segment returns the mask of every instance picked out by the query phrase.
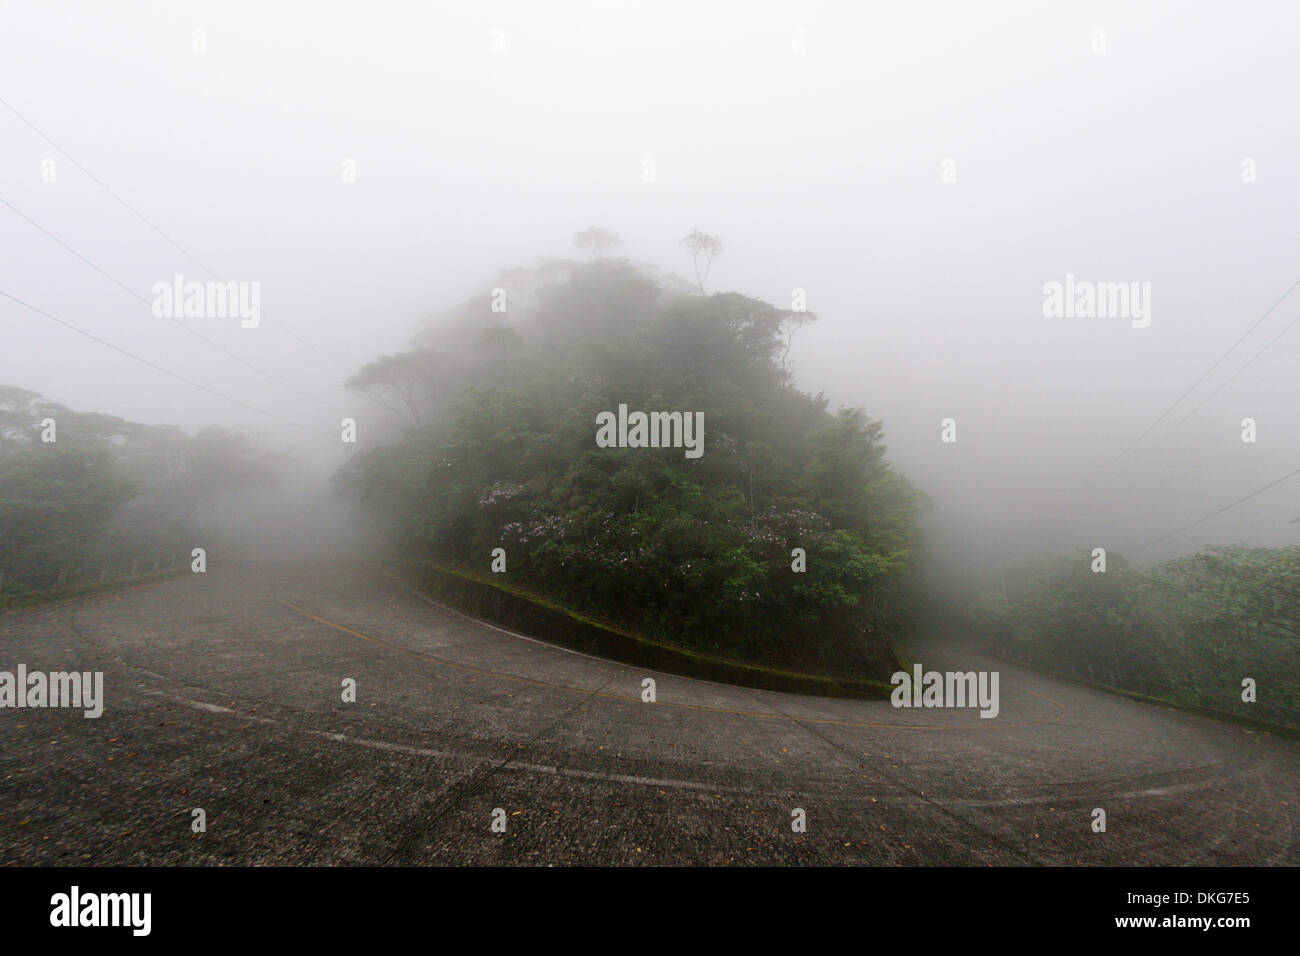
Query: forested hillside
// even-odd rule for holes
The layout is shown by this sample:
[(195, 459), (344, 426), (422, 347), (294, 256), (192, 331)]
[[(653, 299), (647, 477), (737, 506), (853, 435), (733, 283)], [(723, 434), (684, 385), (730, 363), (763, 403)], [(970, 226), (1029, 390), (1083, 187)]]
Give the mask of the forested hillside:
[[(488, 574), (494, 549), (504, 549), (506, 569), (497, 579), (653, 639), (733, 658), (816, 671), (882, 676), (894, 665), (891, 645), (908, 627), (920, 494), (885, 461), (882, 424), (856, 408), (828, 412), (826, 399), (794, 388), (790, 369), (791, 339), (813, 316), (735, 293), (704, 294), (702, 274), (694, 286), (624, 261), (596, 258), (583, 264), (554, 261), (504, 274), (495, 289), (432, 321), (407, 352), (378, 359), (360, 370), (349, 385), (400, 413), (408, 426), (387, 443), (358, 456), (338, 475), (341, 487), (371, 508), (400, 556)], [(696, 458), (681, 447), (599, 447), (597, 417), (620, 409), (702, 414), (703, 452)]]
[(21, 594), (184, 565), (196, 544), (205, 511), (224, 495), (274, 485), (278, 458), (241, 433), (210, 427), (191, 437), (175, 426), (141, 424), (108, 415), (75, 411), (25, 389), (0, 385), (0, 594)]
[[(1009, 594), (984, 594), (972, 607), (975, 625), (1008, 656), (1058, 669), (1089, 680), (1149, 695), (1288, 724), (1300, 724), (1300, 606), (1300, 548), (1221, 547), (1137, 569), (1113, 555), (1104, 574), (1095, 572), (1086, 553), (1041, 562)], [(1255, 707), (1240, 708), (1244, 679), (1256, 683)]]

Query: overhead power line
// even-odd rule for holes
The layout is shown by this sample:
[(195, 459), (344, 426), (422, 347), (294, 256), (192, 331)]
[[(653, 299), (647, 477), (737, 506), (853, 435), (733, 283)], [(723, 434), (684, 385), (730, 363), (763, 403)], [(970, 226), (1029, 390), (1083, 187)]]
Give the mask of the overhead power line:
[[(7, 201), (0, 196), (0, 203), (42, 233), (133, 297), (147, 306), (151, 306), (151, 301), (121, 281)], [(325, 400), (310, 394), (249, 362), (237, 354), (204, 335), (173, 316), (167, 316), (170, 320), (182, 329), (267, 379), (319, 404), (329, 404)]]
[(1134, 464), (1165, 441), (1184, 424), (1193, 417), (1207, 404), (1230, 384), (1248, 367), (1264, 354), (1275, 343), (1300, 323), (1300, 315), (1296, 316), (1289, 324), (1217, 388), (1198, 404), (1185, 416), (1130, 462), (1130, 466)]
[(331, 435), (331, 432), (311, 426), (286, 418), (225, 394), (166, 368), (97, 336), (31, 304), (1, 289), (0, 295), (58, 324), (162, 373), (231, 403), (292, 426), (323, 435)]
[(1105, 470), (1109, 470), (1131, 450), (1135, 447), (1225, 361), (1245, 340), (1290, 294), (1300, 283), (1298, 278), (1233, 344), (1230, 348), (1185, 391), (1117, 455), (1105, 466)]
[(1300, 474), (1299, 468), (1271, 482), (1243, 497), (1173, 531), (1134, 547), (1129, 551), (1138, 551), (1171, 538), (1205, 522)]
[[(78, 169), (106, 192), (141, 222), (162, 238), (172, 247), (196, 265), (213, 280), (218, 278), (216, 273), (186, 249), (60, 146), (49, 136), (1, 97), (0, 103)], [(263, 316), (268, 322), (292, 337), (305, 347), (341, 370), (346, 371), (345, 364), (322, 350), (287, 326), (267, 316)]]

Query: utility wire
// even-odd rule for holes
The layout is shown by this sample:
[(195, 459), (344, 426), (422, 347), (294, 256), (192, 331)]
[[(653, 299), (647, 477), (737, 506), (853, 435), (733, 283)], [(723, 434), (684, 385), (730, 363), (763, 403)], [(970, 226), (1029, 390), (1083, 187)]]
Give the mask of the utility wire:
[[(133, 215), (213, 279), (218, 279), (216, 273), (176, 241), (56, 143), (44, 132), (4, 99), (0, 97), (0, 103), (37, 134), (90, 179), (104, 190)], [(295, 339), (304, 346), (339, 369), (346, 372), (346, 367), (343, 363), (326, 353), (284, 324), (265, 316), (267, 321)]]
[[(1111, 468), (1131, 450), (1165, 418), (1239, 347), (1244, 341), (1300, 284), (1298, 278), (1207, 371), (1136, 438), (1103, 468), (1103, 473)], [(1130, 468), (1161, 444), (1198, 412), (1288, 332), (1300, 322), (1300, 316), (1298, 316), (1208, 396), (1160, 437), (1120, 469), (1120, 473)], [(1094, 482), (1089, 502), (1094, 503), (1101, 492), (1101, 486)], [(1140, 546), (1144, 547), (1158, 542), (1152, 541)]]
[[(151, 306), (151, 301), (109, 273), (94, 262), (0, 196), (0, 202), (11, 211), (126, 292), (147, 306)], [(260, 375), (318, 404), (326, 405), (330, 403), (316, 396), (310, 394), (245, 360), (237, 354), (204, 335), (173, 316), (167, 316), (176, 325)]]
[(1136, 446), (1188, 396), (1218, 368), (1244, 341), (1289, 295), (1300, 283), (1299, 278), (1259, 317), (1233, 344), (1226, 352), (1184, 392), (1117, 455), (1106, 465), (1104, 470), (1109, 470), (1131, 450)]
[(172, 371), (147, 359), (135, 354), (51, 314), (1, 289), (0, 295), (81, 335), (180, 381), (239, 406), (296, 427), (319, 434), (328, 435), (333, 433), (288, 419), (232, 397)]
[(1299, 468), (1269, 483), (1245, 496), (1169, 533), (1162, 536), (1148, 541), (1129, 550), (1138, 551), (1158, 543), (1162, 542), (1215, 517), (1300, 474)]
[(1300, 314), (1249, 360), (1239, 368), (1213, 392), (1204, 399), (1189, 413), (1129, 463), (1129, 467), (1135, 464), (1153, 449), (1159, 446), (1209, 402), (1237, 378), (1242, 372), (1259, 358), (1275, 343), (1300, 323)]

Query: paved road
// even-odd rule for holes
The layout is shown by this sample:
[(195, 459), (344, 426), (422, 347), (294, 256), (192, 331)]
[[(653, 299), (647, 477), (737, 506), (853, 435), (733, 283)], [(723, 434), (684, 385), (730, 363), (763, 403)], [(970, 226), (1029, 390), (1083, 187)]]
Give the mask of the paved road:
[[(1002, 713), (991, 721), (973, 711), (895, 710), (886, 702), (836, 701), (716, 685), (622, 666), (510, 634), (439, 607), (364, 565), (323, 561), (219, 568), (94, 599), (0, 614), (0, 670), (103, 670), (106, 713), (96, 721), (69, 710), (0, 710), (0, 859), (1, 863), (300, 864), (1297, 864), (1300, 746), (1258, 732), (1094, 692), (948, 646), (921, 649), (926, 668), (1000, 670)], [(641, 681), (657, 680), (657, 703), (641, 702)], [(206, 811), (207, 832), (191, 833), (191, 810)], [(1106, 833), (1090, 830), (1094, 807), (1107, 811)], [(356, 680), (358, 702), (341, 701), (343, 679)], [(792, 809), (806, 811), (806, 833), (791, 830)], [(505, 813), (505, 833), (489, 829), (496, 807)]]

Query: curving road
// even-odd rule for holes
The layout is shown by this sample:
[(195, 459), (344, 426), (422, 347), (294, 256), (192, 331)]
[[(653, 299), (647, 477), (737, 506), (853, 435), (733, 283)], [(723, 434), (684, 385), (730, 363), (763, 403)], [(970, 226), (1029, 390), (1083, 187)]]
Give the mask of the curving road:
[[(0, 709), (0, 864), (350, 864), (1297, 864), (1300, 746), (1264, 733), (1111, 696), (988, 659), (956, 645), (921, 648), (925, 668), (1001, 671), (1001, 714), (990, 721), (973, 711), (895, 710), (886, 702), (837, 701), (724, 686), (626, 667), (502, 631), (434, 604), (363, 564), (325, 561), (220, 567), (92, 600), (0, 613), (0, 670), (103, 670), (106, 712), (96, 721), (70, 710)], [(657, 680), (657, 702), (641, 702), (641, 681)], [(1107, 811), (1107, 832), (1091, 832), (1094, 807)], [(207, 832), (191, 832), (192, 809), (206, 811)], [(791, 832), (792, 809), (806, 811), (807, 832)], [(341, 701), (343, 679), (356, 680), (357, 702)], [(504, 811), (505, 833), (490, 829), (496, 807)]]

